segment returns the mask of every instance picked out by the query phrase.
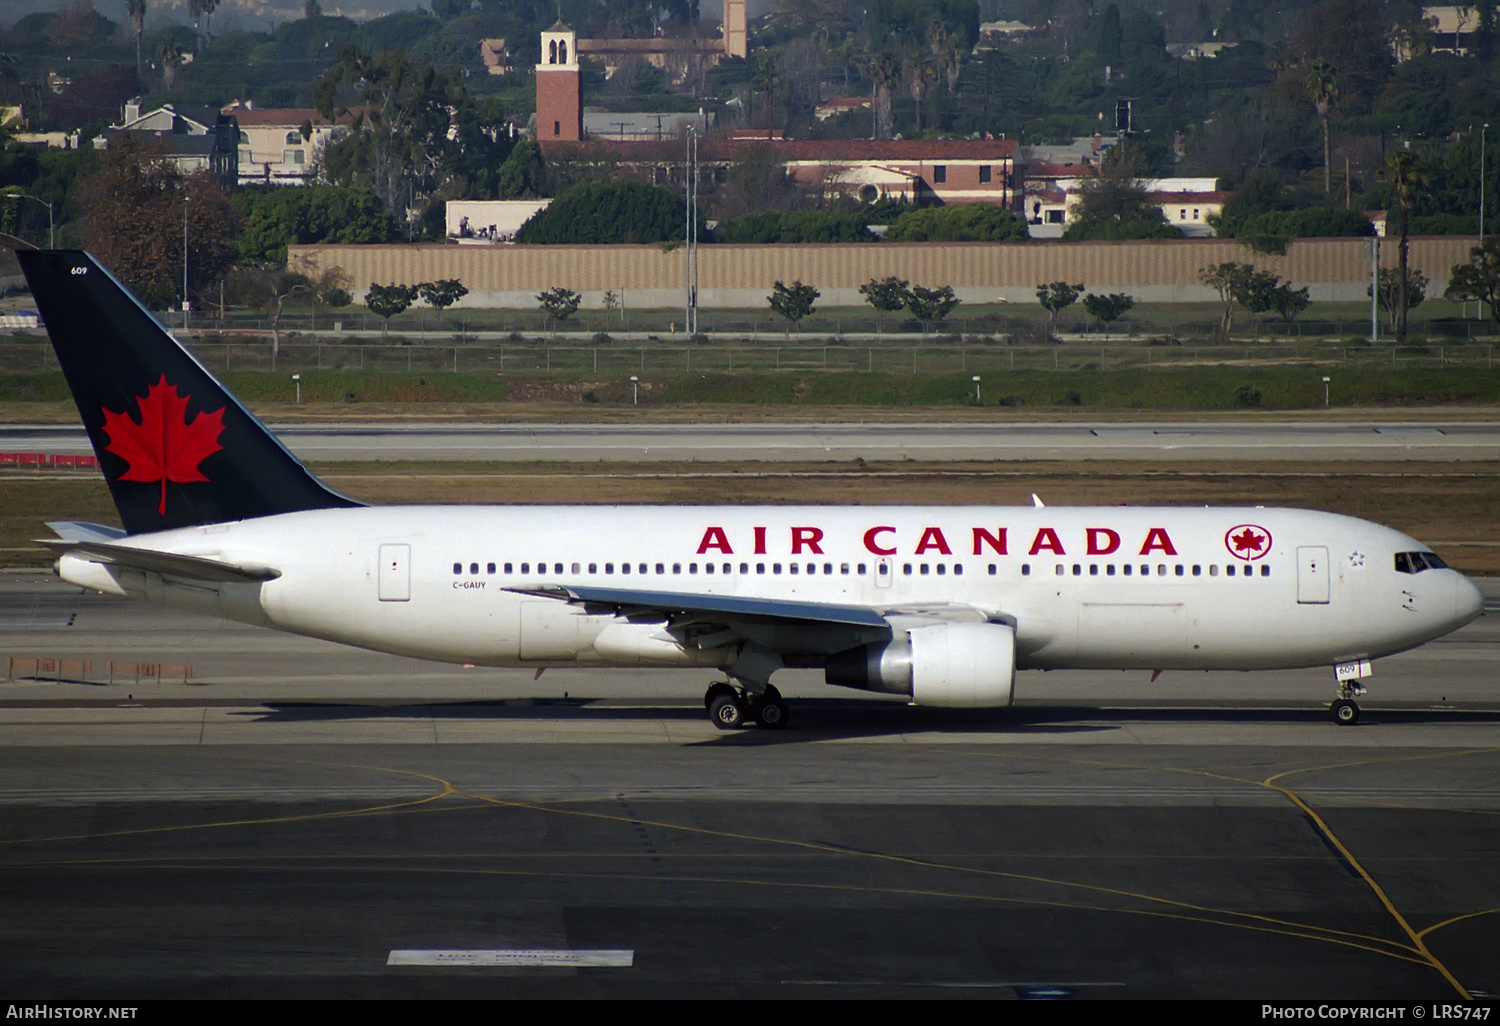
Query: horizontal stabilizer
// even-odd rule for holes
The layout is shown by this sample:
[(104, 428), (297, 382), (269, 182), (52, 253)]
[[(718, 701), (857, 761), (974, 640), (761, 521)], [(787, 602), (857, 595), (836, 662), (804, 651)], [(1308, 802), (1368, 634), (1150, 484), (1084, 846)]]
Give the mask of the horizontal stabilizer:
[(507, 590), (582, 604), (609, 606), (621, 611), (654, 611), (669, 617), (682, 614), (703, 615), (719, 620), (770, 621), (849, 625), (885, 628), (889, 624), (879, 612), (871, 608), (796, 601), (571, 585), (553, 585)]
[(89, 522), (57, 521), (59, 522), (47, 522), (46, 526), (55, 532), (61, 540), (73, 542), (96, 541), (109, 542), (126, 537), (127, 533), (122, 529)]
[(263, 582), (281, 577), (281, 571), (264, 565), (230, 563), (211, 558), (158, 551), (102, 541), (42, 540), (38, 542), (61, 555), (72, 555), (125, 568), (214, 582)]

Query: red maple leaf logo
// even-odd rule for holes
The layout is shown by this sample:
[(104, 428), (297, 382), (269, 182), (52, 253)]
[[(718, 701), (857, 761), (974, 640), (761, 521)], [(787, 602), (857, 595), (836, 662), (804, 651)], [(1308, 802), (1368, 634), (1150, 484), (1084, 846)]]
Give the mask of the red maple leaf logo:
[(101, 411), (105, 417), (104, 430), (111, 440), (106, 449), (129, 462), (129, 468), (118, 480), (162, 483), (158, 514), (165, 516), (166, 483), (208, 482), (198, 468), (203, 459), (224, 448), (216, 441), (223, 430), (222, 417), (224, 408), (208, 413), (199, 413), (190, 424), (185, 417), (189, 396), (179, 396), (175, 385), (168, 384), (164, 373), (160, 381), (138, 400), (140, 419), (139, 424), (125, 412)]
[(1264, 529), (1251, 525), (1241, 525), (1226, 531), (1225, 542), (1230, 551), (1237, 559), (1252, 560), (1266, 554), (1270, 547), (1270, 533)]

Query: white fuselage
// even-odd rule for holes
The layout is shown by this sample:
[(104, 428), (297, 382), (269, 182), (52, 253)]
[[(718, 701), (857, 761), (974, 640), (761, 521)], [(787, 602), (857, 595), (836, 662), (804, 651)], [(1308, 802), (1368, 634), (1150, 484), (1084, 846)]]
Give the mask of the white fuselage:
[[(319, 510), (127, 538), (123, 544), (281, 571), (274, 581), (213, 585), (63, 556), (58, 569), (67, 580), (88, 587), (384, 652), (477, 665), (601, 665), (726, 666), (733, 653), (707, 640), (688, 642), (652, 623), (517, 590), (590, 585), (644, 592), (737, 597), (867, 608), (895, 618), (982, 619), (1014, 625), (1016, 668), (1272, 669), (1331, 664), (1401, 652), (1447, 633), (1479, 615), (1479, 590), (1452, 569), (1398, 572), (1393, 555), (1426, 547), (1390, 528), (1338, 515), (1290, 509), (1086, 507), (502, 507), (428, 506)], [(793, 624), (765, 636), (795, 666), (799, 645), (815, 656), (844, 644)]]

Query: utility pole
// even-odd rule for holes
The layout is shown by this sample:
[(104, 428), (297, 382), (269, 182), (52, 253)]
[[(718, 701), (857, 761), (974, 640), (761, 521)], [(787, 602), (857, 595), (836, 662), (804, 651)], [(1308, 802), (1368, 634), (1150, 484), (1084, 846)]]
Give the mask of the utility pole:
[(185, 333), (188, 327), (190, 306), (188, 287), (189, 268), (188, 263), (188, 199), (184, 193), (183, 212), (183, 327)]
[(1479, 209), (1478, 241), (1481, 248), (1484, 244), (1485, 230), (1485, 146), (1488, 124), (1483, 123), (1481, 133), (1480, 164), (1480, 186)]
[(696, 206), (698, 187), (697, 178), (698, 138), (695, 126), (689, 125), (685, 139), (686, 150), (685, 157), (685, 263), (684, 267), (685, 301), (685, 329), (690, 337), (697, 333), (697, 298), (698, 276), (697, 215)]

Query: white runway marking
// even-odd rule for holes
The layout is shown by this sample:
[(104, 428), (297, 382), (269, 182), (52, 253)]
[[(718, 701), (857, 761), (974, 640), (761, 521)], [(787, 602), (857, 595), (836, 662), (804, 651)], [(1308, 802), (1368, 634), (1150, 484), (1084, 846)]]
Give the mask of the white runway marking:
[(631, 967), (633, 963), (633, 949), (572, 950), (568, 949), (457, 949), (449, 950), (393, 949), (389, 955), (387, 964), (393, 966), (450, 966), (457, 965), (482, 966), (608, 967)]

